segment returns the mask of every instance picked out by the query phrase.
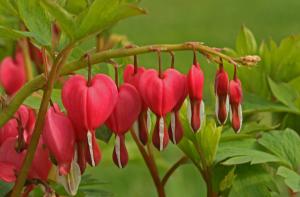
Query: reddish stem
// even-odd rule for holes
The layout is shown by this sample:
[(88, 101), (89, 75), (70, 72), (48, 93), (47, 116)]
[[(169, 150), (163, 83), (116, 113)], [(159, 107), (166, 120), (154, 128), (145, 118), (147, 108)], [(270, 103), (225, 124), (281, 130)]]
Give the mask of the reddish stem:
[(90, 86), (91, 86), (92, 71), (92, 69), (90, 60), (90, 56), (91, 55), (87, 54), (84, 56), (87, 58), (88, 70), (88, 80), (87, 85)]
[(138, 71), (138, 66), (137, 55), (134, 55), (134, 73), (135, 75)]
[(175, 56), (173, 51), (167, 51), (170, 53), (171, 57), (171, 66), (169, 66), (173, 69), (174, 69), (175, 63)]
[(159, 74), (159, 77), (162, 78), (163, 78), (163, 72), (162, 67), (161, 63), (162, 65), (161, 60), (161, 52), (158, 48), (156, 51), (157, 51), (158, 59)]
[(196, 49), (193, 45), (193, 65), (197, 66), (198, 64), (196, 50)]
[(238, 65), (234, 64), (234, 77), (233, 77), (236, 82), (237, 80), (237, 66)]

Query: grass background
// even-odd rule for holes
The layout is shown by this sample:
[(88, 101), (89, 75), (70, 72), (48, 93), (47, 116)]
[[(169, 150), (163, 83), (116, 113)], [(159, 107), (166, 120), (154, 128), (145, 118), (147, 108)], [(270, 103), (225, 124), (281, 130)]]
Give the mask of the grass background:
[[(161, 43), (177, 43), (189, 41), (202, 41), (211, 46), (220, 47), (235, 47), (235, 39), (241, 25), (244, 24), (252, 30), (259, 42), (264, 39), (272, 38), (277, 41), (286, 36), (292, 34), (300, 33), (300, 14), (299, 10), (300, 4), (300, 0), (205, 0), (143, 0), (141, 4), (149, 13), (145, 16), (141, 16), (119, 23), (114, 30), (115, 33), (125, 34), (134, 43), (138, 45)], [(127, 137), (127, 146), (130, 158), (129, 164), (126, 168), (121, 170), (114, 166), (111, 157), (113, 149), (113, 138), (109, 145), (102, 143), (100, 144), (102, 151), (103, 159), (100, 165), (95, 168), (89, 168), (88, 171), (106, 183), (100, 187), (111, 192), (116, 196), (124, 196), (137, 197), (142, 196), (149, 197), (156, 196), (156, 192), (148, 171), (134, 143), (130, 139), (129, 134)], [(196, 196), (204, 196), (204, 186), (198, 172), (192, 165), (185, 165), (179, 169), (169, 181), (166, 188), (168, 196), (176, 197), (187, 196), (191, 197)], [(167, 150), (162, 153), (155, 152), (161, 175), (182, 155), (179, 149), (170, 143)], [(192, 52), (178, 52), (176, 55), (176, 65), (181, 71), (186, 72), (192, 61)], [(140, 56), (140, 64), (153, 67), (157, 65), (156, 54), (148, 54)], [(213, 66), (209, 66), (205, 61), (201, 62), (209, 82), (213, 79), (214, 74)], [(169, 65), (169, 55), (163, 55), (163, 62), (165, 67)]]

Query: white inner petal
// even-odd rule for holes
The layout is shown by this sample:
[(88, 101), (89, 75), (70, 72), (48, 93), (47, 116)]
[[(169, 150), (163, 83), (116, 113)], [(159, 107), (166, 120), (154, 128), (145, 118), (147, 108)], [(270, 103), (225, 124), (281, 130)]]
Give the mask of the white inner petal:
[(147, 112), (147, 124), (148, 132), (150, 133), (152, 128), (151, 113), (150, 109), (148, 109)]
[(164, 121), (163, 117), (160, 117), (159, 122), (159, 137), (160, 147), (160, 151), (164, 150), (163, 149), (163, 145), (164, 133)]
[(202, 99), (201, 102), (199, 111), (200, 115), (199, 113), (200, 121), (200, 127), (198, 131), (200, 131), (201, 130), (203, 125), (205, 122), (206, 117), (205, 114), (205, 105)]
[(171, 129), (173, 142), (176, 144), (176, 138), (175, 134), (176, 124), (176, 119), (175, 114), (173, 111), (171, 114)]
[(88, 130), (87, 135), (88, 143), (90, 155), (93, 168), (95, 165), (95, 163), (93, 150), (92, 135), (93, 134), (89, 131)]
[(224, 124), (227, 120), (230, 107), (229, 100), (229, 96), (227, 93), (226, 100), (226, 116)]
[(64, 186), (65, 189), (70, 195), (75, 196), (77, 193), (81, 179), (81, 175), (80, 168), (76, 161), (74, 159), (71, 164), (71, 168), (69, 174), (62, 176), (59, 175), (59, 171), (57, 168), (57, 179), (56, 181)]
[(243, 117), (242, 112), (242, 108), (241, 104), (239, 104), (238, 109), (238, 113), (240, 124), (239, 130), (236, 132), (239, 133), (242, 127)]
[(115, 141), (115, 149), (116, 153), (115, 151), (116, 154), (119, 168), (122, 168), (121, 159), (120, 143), (120, 138), (117, 134)]

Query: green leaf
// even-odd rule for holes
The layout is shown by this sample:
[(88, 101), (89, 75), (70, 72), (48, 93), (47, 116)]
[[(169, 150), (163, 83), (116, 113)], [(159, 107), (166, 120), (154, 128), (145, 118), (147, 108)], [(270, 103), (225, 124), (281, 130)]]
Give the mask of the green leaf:
[(1, 37), (5, 37), (7, 38), (16, 40), (24, 37), (31, 37), (33, 36), (32, 33), (28, 32), (25, 32), (21, 31), (8, 28), (0, 25), (0, 35)]
[(144, 10), (139, 8), (133, 4), (129, 4), (121, 0), (95, 0), (89, 8), (89, 9), (85, 16), (82, 20), (79, 27), (76, 38), (80, 39), (89, 35), (99, 33), (110, 26), (114, 24), (120, 20), (128, 17), (143, 14), (146, 12)]
[(0, 180), (0, 196), (6, 196), (7, 194), (12, 188), (14, 184), (10, 183), (7, 183)]
[(24, 104), (33, 109), (38, 110), (39, 110), (40, 105), (42, 97), (37, 93), (33, 93), (33, 94), (26, 98), (23, 103)]
[(112, 137), (112, 133), (108, 127), (104, 125), (102, 125), (102, 126), (96, 129), (96, 138), (106, 143), (108, 143), (111, 137)]
[(179, 148), (194, 162), (195, 162), (199, 163), (200, 159), (200, 158), (193, 144), (188, 138), (185, 137), (184, 136), (178, 145)]
[(244, 114), (262, 112), (267, 112), (265, 111), (272, 112), (284, 112), (299, 113), (298, 110), (299, 109), (292, 109), (289, 107), (280, 103), (275, 103), (268, 100), (257, 95), (252, 94), (245, 92), (244, 91), (244, 96), (245, 100), (242, 105), (243, 107), (243, 112)]
[(273, 94), (278, 100), (292, 109), (296, 111), (299, 111), (295, 105), (294, 102), (297, 97), (298, 97), (297, 92), (294, 91), (288, 84), (284, 83), (278, 83), (274, 82), (271, 78), (268, 78), (268, 80), (271, 90)]
[(293, 192), (300, 192), (300, 175), (294, 171), (291, 170), (283, 166), (280, 166), (277, 171), (277, 175), (278, 175), (284, 178), (284, 181), (289, 188), (293, 190)]
[(73, 39), (76, 28), (75, 19), (74, 21), (74, 16), (69, 13), (63, 8), (58, 4), (53, 1), (49, 0), (45, 0), (41, 1), (45, 9), (49, 12), (51, 16), (55, 18), (55, 20), (59, 25), (63, 31), (67, 33), (68, 36), (72, 39)]
[(257, 44), (254, 36), (250, 30), (245, 26), (243, 25), (237, 37), (236, 44), (236, 49), (239, 54), (240, 55), (244, 55), (255, 54), (257, 49)]
[(11, 3), (11, 0), (2, 0), (0, 6), (0, 13), (3, 14), (8, 15), (12, 15), (16, 16), (18, 15), (17, 11)]
[(235, 174), (237, 174), (236, 178), (235, 178), (228, 196), (231, 197), (251, 197), (255, 196), (264, 197), (270, 197), (271, 195), (272, 190), (273, 192), (277, 192), (277, 188), (273, 180), (273, 177), (264, 169), (261, 166), (257, 165), (241, 165), (236, 168)]
[(294, 131), (290, 129), (286, 129), (284, 130), (278, 130), (267, 133), (263, 133), (261, 138), (259, 140), (258, 138), (258, 143), (263, 146), (273, 154), (285, 161), (285, 162), (290, 165), (288, 166), (296, 170), (299, 169), (300, 165), (300, 155), (299, 157), (300, 149), (300, 138), (298, 134)]
[(222, 127), (216, 127), (215, 121), (209, 120), (204, 129), (200, 132), (199, 137), (200, 138), (199, 140), (200, 146), (204, 153), (207, 164), (210, 165), (212, 164), (215, 158), (219, 143), (220, 137), (221, 137)]
[(66, 3), (66, 4), (65, 8), (70, 12), (74, 14), (78, 14), (80, 13), (87, 8), (87, 0), (75, 0), (77, 1), (72, 0), (68, 0)]
[(37, 42), (38, 43), (43, 46), (50, 47), (51, 45), (52, 38), (51, 27), (51, 23), (40, 4), (40, 0), (17, 0), (17, 3), (19, 11), (20, 16), (23, 21), (28, 29), (32, 32), (33, 36)]

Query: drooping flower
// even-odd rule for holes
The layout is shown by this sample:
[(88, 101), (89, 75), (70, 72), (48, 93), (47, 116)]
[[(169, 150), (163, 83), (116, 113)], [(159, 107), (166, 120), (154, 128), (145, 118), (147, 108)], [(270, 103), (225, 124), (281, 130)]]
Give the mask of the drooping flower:
[(189, 111), (188, 117), (191, 127), (192, 128), (194, 132), (198, 132), (201, 128), (204, 122), (205, 116), (205, 106), (203, 100), (203, 96), (204, 76), (203, 72), (201, 69), (200, 65), (196, 60), (194, 56), (194, 63), (191, 67), (188, 73), (187, 78), (188, 90), (190, 101), (190, 106), (188, 106), (188, 113)]
[(175, 144), (179, 143), (183, 136), (183, 129), (182, 124), (180, 120), (180, 115), (179, 111), (184, 101), (187, 96), (188, 92), (186, 80), (186, 76), (182, 74), (181, 73), (182, 78), (180, 81), (182, 82), (183, 86), (184, 87), (179, 100), (177, 102), (176, 106), (172, 109), (170, 123), (169, 128), (168, 130), (171, 141)]
[[(18, 137), (22, 138), (28, 145), (28, 142), (33, 130), (35, 122), (35, 116), (33, 110), (29, 108), (24, 105), (21, 105), (18, 110), (15, 114), (14, 117), (16, 118), (13, 118), (7, 122), (4, 126), (0, 128), (0, 147), (2, 144), (7, 138), (12, 137)], [(19, 129), (22, 129), (23, 136), (18, 136), (19, 132)]]
[(232, 80), (230, 80), (229, 87), (230, 110), (230, 117), (232, 125), (232, 127), (236, 133), (239, 133), (241, 129), (242, 125), (243, 116), (242, 115), (242, 108), (241, 104), (243, 99), (243, 95), (242, 90), (241, 83), (237, 76), (236, 71), (236, 67), (235, 65), (234, 79)]
[(184, 88), (181, 82), (182, 76), (179, 72), (174, 69), (168, 69), (163, 73), (160, 68), (159, 74), (155, 69), (149, 69), (143, 73), (140, 82), (140, 92), (143, 100), (156, 115), (157, 118), (154, 130), (153, 132), (152, 141), (155, 147), (159, 150), (163, 150), (167, 146), (169, 139), (165, 118), (166, 114), (170, 112), (174, 107), (177, 103), (181, 96)]
[(128, 155), (127, 150), (125, 144), (125, 133), (131, 128), (133, 124), (137, 119), (141, 110), (142, 104), (140, 96), (138, 92), (134, 86), (125, 82), (124, 84), (119, 87), (119, 93), (117, 103), (112, 113), (106, 122), (107, 126), (116, 134), (115, 145), (113, 153), (113, 160), (116, 165), (120, 168), (125, 167), (128, 161)]
[[(95, 160), (93, 151), (97, 151), (100, 149), (94, 146), (98, 146), (97, 143), (92, 143), (95, 129), (105, 122), (113, 110), (115, 105), (117, 101), (118, 92), (115, 84), (112, 79), (107, 76), (103, 74), (96, 74), (91, 80), (87, 82), (85, 78), (79, 75), (75, 75), (65, 82), (64, 86), (62, 90), (62, 100), (65, 107), (68, 115), (72, 122), (76, 133), (76, 137), (78, 145), (78, 162), (80, 166), (82, 173), (85, 168), (86, 156), (86, 147), (89, 147), (90, 159)], [(99, 162), (91, 161), (92, 165)]]
[(0, 81), (5, 91), (8, 95), (12, 95), (16, 92), (25, 84), (26, 80), (25, 70), (23, 54), (19, 52), (15, 54), (17, 55), (16, 56), (14, 60), (12, 57), (7, 57), (2, 60), (0, 67)]
[(63, 113), (60, 110), (58, 105), (54, 103), (54, 107), (49, 108), (45, 118), (45, 122), (43, 131), (42, 135), (44, 143), (48, 148), (50, 152), (55, 158), (58, 165), (59, 173), (61, 175), (67, 175), (70, 171), (72, 161), (74, 157), (75, 147), (75, 132), (73, 128), (72, 124), (68, 117)]
[[(148, 141), (148, 133), (149, 131), (148, 124), (150, 120), (151, 122), (150, 118), (147, 105), (142, 101), (142, 107), (138, 119), (134, 124), (134, 130), (136, 131), (141, 142), (144, 146)], [(137, 65), (128, 64), (125, 69), (124, 72), (124, 82), (132, 84), (140, 93), (139, 86), (141, 76), (145, 71), (144, 67), (139, 66), (138, 68)]]
[(215, 88), (216, 102), (215, 111), (217, 119), (220, 124), (224, 124), (226, 122), (228, 114), (229, 108), (229, 80), (228, 75), (224, 69), (222, 61), (217, 71), (215, 79)]

